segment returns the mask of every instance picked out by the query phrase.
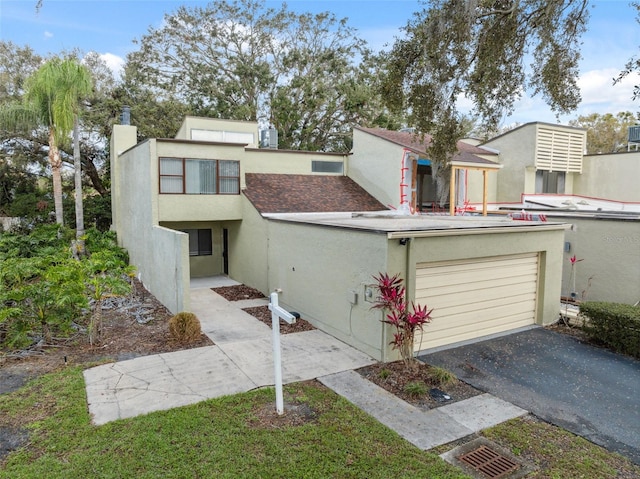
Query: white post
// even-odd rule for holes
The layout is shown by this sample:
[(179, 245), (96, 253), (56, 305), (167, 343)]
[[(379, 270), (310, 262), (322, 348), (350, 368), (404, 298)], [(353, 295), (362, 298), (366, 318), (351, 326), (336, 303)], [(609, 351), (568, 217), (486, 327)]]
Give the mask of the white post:
[(274, 361), (274, 372), (276, 395), (276, 410), (278, 415), (282, 415), (284, 411), (283, 401), (282, 378), (281, 353), (279, 319), (282, 318), (290, 324), (295, 323), (296, 316), (281, 308), (278, 303), (278, 294), (274, 292), (270, 294), (269, 310), (272, 312), (272, 337)]

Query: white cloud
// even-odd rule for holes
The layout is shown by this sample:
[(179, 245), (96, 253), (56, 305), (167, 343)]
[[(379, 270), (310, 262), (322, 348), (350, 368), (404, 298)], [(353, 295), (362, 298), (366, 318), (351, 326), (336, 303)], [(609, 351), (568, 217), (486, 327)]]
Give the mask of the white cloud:
[[(640, 84), (640, 74), (636, 73), (629, 75), (620, 82), (614, 85), (612, 80), (619, 75), (620, 69), (608, 68), (607, 69), (593, 70), (586, 72), (581, 76), (578, 83), (582, 94), (582, 102), (579, 109), (592, 109), (602, 113), (624, 111), (638, 109), (632, 100), (633, 89), (635, 85)], [(607, 111), (599, 111), (604, 108)]]
[(54, 34), (48, 31), (45, 31), (44, 33), (44, 37), (47, 39), (51, 38), (55, 35)]
[(100, 54), (100, 57), (106, 64), (111, 70), (118, 79), (121, 75), (123, 70), (123, 66), (125, 62), (123, 58), (114, 54), (110, 53), (106, 53), (104, 54)]

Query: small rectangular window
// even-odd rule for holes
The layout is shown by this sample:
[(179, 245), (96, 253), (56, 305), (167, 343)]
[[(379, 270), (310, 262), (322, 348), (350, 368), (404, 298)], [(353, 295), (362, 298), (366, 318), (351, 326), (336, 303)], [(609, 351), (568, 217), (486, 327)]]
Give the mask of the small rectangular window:
[(189, 235), (189, 256), (207, 256), (213, 254), (212, 247), (212, 235), (210, 229), (187, 229), (182, 231)]
[(312, 172), (319, 173), (336, 173), (340, 174), (343, 173), (343, 163), (334, 161), (327, 161), (313, 160), (312, 163)]

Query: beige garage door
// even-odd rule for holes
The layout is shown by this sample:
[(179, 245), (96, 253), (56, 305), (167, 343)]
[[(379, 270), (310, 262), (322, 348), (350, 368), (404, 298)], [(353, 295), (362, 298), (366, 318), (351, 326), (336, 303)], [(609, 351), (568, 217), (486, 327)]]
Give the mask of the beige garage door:
[(538, 273), (538, 254), (525, 254), (484, 258), (475, 260), (469, 260), (419, 264), (416, 273), (416, 303), (433, 308), (432, 322), (425, 327), (422, 339), (418, 333), (414, 347), (416, 351), (480, 337), (534, 324), (536, 313), (536, 297)]

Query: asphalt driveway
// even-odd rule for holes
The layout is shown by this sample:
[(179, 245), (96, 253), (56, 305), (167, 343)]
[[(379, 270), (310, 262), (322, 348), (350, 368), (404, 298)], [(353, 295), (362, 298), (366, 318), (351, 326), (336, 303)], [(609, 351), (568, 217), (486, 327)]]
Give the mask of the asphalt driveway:
[(530, 330), (451, 349), (419, 356), (426, 363), (443, 367), (455, 373), (459, 378), (475, 387), (523, 408), (548, 422), (555, 424), (606, 448), (626, 456), (640, 465), (640, 361), (585, 344), (570, 336), (539, 328)]

